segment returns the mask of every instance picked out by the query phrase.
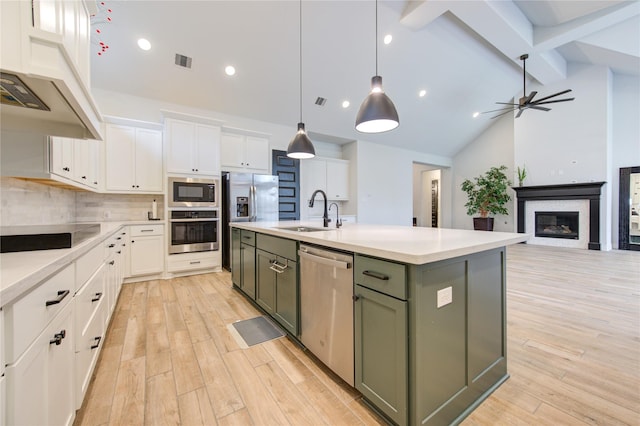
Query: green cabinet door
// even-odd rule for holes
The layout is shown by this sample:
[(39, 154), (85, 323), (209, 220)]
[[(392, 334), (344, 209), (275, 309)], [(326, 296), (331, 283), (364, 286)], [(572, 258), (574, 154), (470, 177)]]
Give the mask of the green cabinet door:
[(396, 423), (402, 425), (407, 423), (408, 362), (407, 341), (407, 302), (377, 292), (356, 284), (355, 321), (355, 387), (374, 405)]
[(256, 250), (254, 246), (243, 243), (241, 244), (242, 272), (242, 284), (241, 288), (246, 295), (255, 300), (256, 294), (256, 253), (255, 255)]
[(273, 264), (276, 260), (276, 256), (263, 250), (257, 249), (256, 254), (256, 302), (268, 313), (273, 316), (275, 312), (276, 300), (276, 273), (271, 269)]
[(236, 287), (241, 288), (241, 268), (242, 270), (241, 254), (240, 229), (236, 228), (232, 228), (231, 233), (231, 270), (232, 282)]
[(293, 335), (298, 335), (298, 297), (297, 274), (297, 263), (293, 261), (278, 257), (277, 260), (280, 265), (285, 264), (286, 268), (280, 272), (276, 273), (276, 294), (275, 319)]

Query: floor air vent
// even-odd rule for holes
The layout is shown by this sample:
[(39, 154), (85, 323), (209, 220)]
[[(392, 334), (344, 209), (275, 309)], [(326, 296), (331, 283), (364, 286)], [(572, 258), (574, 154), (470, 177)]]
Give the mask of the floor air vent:
[(192, 63), (192, 58), (180, 54), (176, 54), (175, 57), (175, 64), (182, 67), (189, 68), (190, 70)]

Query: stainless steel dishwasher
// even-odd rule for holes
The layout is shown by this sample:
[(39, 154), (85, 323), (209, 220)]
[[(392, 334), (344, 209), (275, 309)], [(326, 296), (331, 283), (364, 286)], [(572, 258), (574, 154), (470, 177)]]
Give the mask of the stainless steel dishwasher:
[(300, 264), (301, 340), (305, 347), (333, 371), (349, 384), (354, 387), (353, 286), (353, 255), (301, 244), (299, 251)]

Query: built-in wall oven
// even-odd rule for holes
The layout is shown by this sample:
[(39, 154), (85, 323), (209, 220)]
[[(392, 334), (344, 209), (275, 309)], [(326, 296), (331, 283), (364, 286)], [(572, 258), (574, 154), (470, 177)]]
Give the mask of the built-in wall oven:
[(219, 224), (218, 209), (202, 209), (200, 210), (169, 210), (170, 233), (169, 246), (168, 250), (169, 254), (173, 254), (193, 252), (214, 251), (219, 249), (218, 230)]
[(214, 208), (218, 207), (218, 198), (219, 184), (217, 179), (206, 179), (183, 177), (170, 177), (168, 183), (168, 204), (169, 208)]

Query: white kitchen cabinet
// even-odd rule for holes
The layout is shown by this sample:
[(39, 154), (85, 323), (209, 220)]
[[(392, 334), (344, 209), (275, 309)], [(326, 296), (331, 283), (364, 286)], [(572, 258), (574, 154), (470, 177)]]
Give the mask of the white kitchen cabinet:
[(75, 165), (74, 162), (74, 139), (61, 137), (52, 137), (50, 142), (51, 156), (51, 172), (63, 177), (74, 180)]
[[(324, 159), (318, 157), (301, 162), (301, 180), (303, 199), (309, 201), (314, 190), (321, 189), (326, 193), (328, 200), (349, 200), (349, 161), (338, 159)], [(323, 197), (318, 194), (315, 199), (320, 201)]]
[(242, 171), (256, 173), (269, 173), (269, 139), (265, 137), (235, 133), (222, 132), (221, 139), (220, 155), (222, 168), (226, 171)]
[(133, 277), (143, 275), (147, 275), (161, 273), (164, 268), (164, 254), (165, 250), (164, 239), (164, 225), (133, 225), (129, 227), (130, 239), (129, 249), (130, 261), (130, 275)]
[(162, 193), (163, 183), (162, 132), (158, 130), (113, 124), (106, 124), (106, 191), (111, 192)]
[(221, 265), (221, 257), (219, 249), (218, 251), (212, 251), (189, 253), (172, 254), (168, 256), (167, 265), (167, 271), (170, 273), (185, 273), (191, 271), (201, 271), (207, 269), (219, 269)]
[(101, 139), (100, 124), (101, 118), (97, 105), (91, 96), (90, 85), (90, 15), (97, 13), (96, 2), (65, 0), (35, 0), (31, 1), (0, 1), (0, 50), (2, 54), (2, 71), (19, 76), (52, 111), (38, 116), (37, 121), (23, 108), (2, 106), (2, 124), (10, 123), (23, 129), (49, 135)]
[(89, 187), (97, 190), (99, 183), (99, 168), (100, 158), (99, 141), (93, 140), (82, 140), (60, 137), (51, 137), (50, 142), (50, 155), (51, 163), (50, 168), (51, 172), (59, 176), (70, 180), (76, 183), (81, 184), (80, 188)]
[(68, 303), (54, 318), (23, 354), (22, 354), (6, 368), (7, 390), (7, 424), (42, 425), (72, 425), (75, 415), (74, 384), (74, 336), (73, 303)]
[(171, 173), (195, 175), (220, 176), (220, 127), (194, 122), (172, 119), (166, 119), (167, 146), (167, 171)]

